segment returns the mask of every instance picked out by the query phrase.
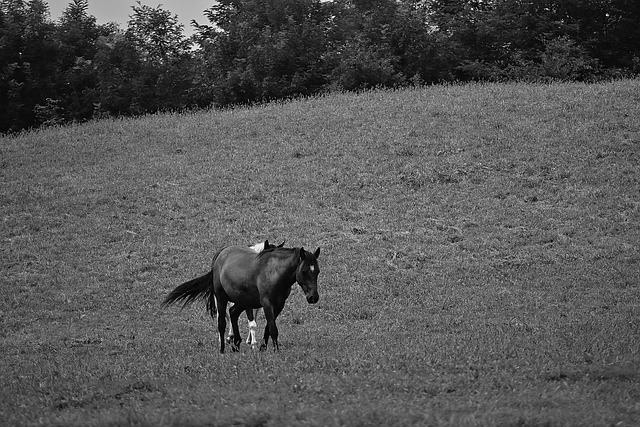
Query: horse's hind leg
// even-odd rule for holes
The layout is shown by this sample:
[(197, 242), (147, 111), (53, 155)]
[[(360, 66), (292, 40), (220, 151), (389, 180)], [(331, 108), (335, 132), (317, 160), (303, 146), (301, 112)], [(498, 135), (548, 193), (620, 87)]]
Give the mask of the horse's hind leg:
[(228, 332), (226, 338), (226, 344), (231, 344), (235, 341), (233, 328), (231, 320), (232, 313), (234, 310), (235, 305), (234, 305), (229, 308), (229, 311), (227, 317), (228, 322), (229, 320), (228, 328)]
[(224, 353), (225, 345), (226, 318), (227, 304), (227, 300), (221, 300), (216, 297), (216, 304), (217, 314), (218, 328), (220, 344), (220, 354)]
[(233, 343), (234, 339), (233, 330), (231, 326), (230, 319), (230, 318), (227, 312), (226, 317), (227, 315), (227, 320), (229, 320), (229, 326), (228, 333), (226, 337), (226, 344), (230, 344)]
[(233, 339), (232, 350), (237, 352), (242, 341), (239, 331), (238, 323), (238, 319), (240, 314), (244, 310), (236, 304), (229, 309), (231, 326)]

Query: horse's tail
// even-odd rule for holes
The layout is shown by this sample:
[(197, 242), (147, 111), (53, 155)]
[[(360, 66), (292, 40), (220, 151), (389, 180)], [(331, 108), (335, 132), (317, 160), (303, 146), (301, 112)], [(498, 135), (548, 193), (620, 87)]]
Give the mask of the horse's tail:
[(213, 317), (216, 313), (213, 291), (213, 269), (206, 274), (197, 278), (184, 283), (176, 287), (165, 299), (162, 304), (163, 308), (176, 302), (182, 302), (184, 307), (192, 303), (197, 299), (201, 298), (207, 301), (207, 309)]

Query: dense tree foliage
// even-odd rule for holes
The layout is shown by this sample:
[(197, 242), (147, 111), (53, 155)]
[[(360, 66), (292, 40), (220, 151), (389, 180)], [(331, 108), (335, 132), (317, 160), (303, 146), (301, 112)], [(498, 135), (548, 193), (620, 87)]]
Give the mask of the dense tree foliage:
[(198, 27), (201, 50), (197, 54), (202, 66), (201, 72), (206, 92), (216, 104), (221, 105), (268, 100), (277, 98), (311, 94), (319, 90), (326, 83), (322, 66), (322, 57), (325, 52), (326, 25), (327, 21), (326, 11), (319, 0), (277, 0), (263, 1), (221, 0), (205, 12), (211, 25)]
[(206, 24), (193, 23), (196, 33), (188, 39), (174, 13), (135, 2), (125, 31), (114, 24), (98, 24), (88, 13), (88, 0), (72, 0), (58, 21), (51, 21), (45, 0), (0, 0), (0, 132), (115, 115), (135, 115), (149, 112), (209, 106), (223, 106), (307, 95), (333, 90), (357, 90), (379, 86), (391, 87), (448, 81), (495, 80), (589, 80), (636, 75), (640, 70), (640, 2), (633, 0), (212, 0), (212, 6), (203, 12)]

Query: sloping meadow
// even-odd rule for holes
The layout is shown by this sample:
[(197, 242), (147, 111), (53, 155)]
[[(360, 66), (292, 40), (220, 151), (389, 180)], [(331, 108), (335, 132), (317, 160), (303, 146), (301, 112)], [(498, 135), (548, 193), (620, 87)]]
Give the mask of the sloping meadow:
[[(8, 424), (39, 425), (589, 425), (632, 424), (640, 421), (640, 168), (640, 81), (596, 84), (434, 86), (404, 90), (343, 94), (222, 111), (154, 115), (135, 120), (108, 120), (5, 137), (0, 141), (1, 285), (0, 314), (0, 420)], [(161, 299), (175, 286), (208, 271), (214, 251), (227, 244), (252, 244), (266, 239), (312, 250), (320, 246), (319, 304), (310, 306), (295, 288), (279, 320), (280, 352), (256, 352), (243, 345), (240, 352), (220, 355), (214, 324), (201, 305), (160, 310)]]

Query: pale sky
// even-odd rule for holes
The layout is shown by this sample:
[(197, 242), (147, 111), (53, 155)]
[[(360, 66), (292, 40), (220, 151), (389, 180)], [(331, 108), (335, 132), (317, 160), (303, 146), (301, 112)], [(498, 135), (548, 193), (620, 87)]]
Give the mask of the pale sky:
[[(141, 0), (142, 4), (154, 8), (161, 4), (162, 9), (170, 11), (173, 15), (178, 15), (179, 22), (184, 25), (184, 33), (187, 37), (193, 33), (193, 29), (191, 25), (191, 20), (195, 19), (199, 24), (210, 24), (202, 12), (214, 4), (215, 0)], [(129, 17), (133, 12), (131, 6), (136, 5), (136, 0), (89, 0), (88, 14), (94, 16), (98, 24), (104, 24), (110, 22), (117, 22), (122, 29), (126, 29)], [(52, 20), (57, 20), (61, 17), (62, 12), (69, 4), (71, 0), (44, 0), (48, 5)]]

